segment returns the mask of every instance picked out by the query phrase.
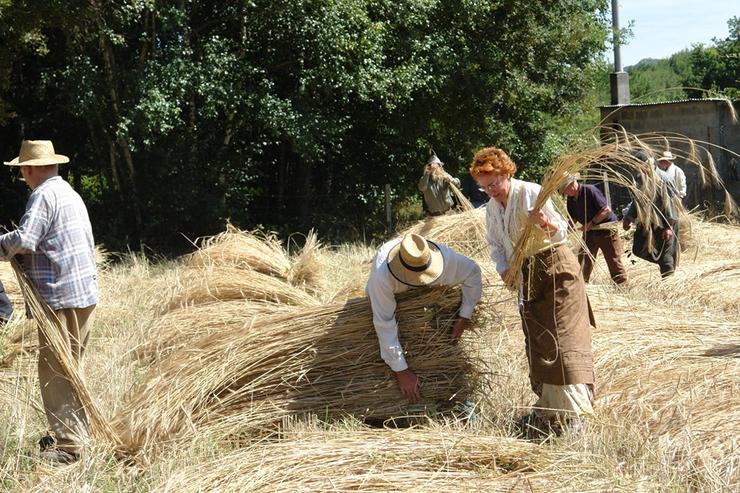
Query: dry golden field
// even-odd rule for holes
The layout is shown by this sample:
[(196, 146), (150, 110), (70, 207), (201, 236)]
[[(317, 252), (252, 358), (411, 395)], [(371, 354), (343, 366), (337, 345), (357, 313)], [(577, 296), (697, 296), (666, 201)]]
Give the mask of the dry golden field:
[[(588, 289), (598, 325), (593, 335), (597, 377), (597, 412), (584, 434), (535, 443), (515, 438), (511, 422), (534, 402), (528, 383), (523, 341), (514, 299), (496, 277), (481, 238), (482, 210), (440, 218), (413, 228), (476, 259), (484, 269), (485, 290), (472, 327), (458, 348), (446, 344), (444, 325), (453, 315), (459, 295), (455, 289), (408, 293), (399, 304), (399, 324), (410, 362), (423, 378), (424, 405), (406, 406), (380, 357), (363, 288), (374, 249), (358, 245), (323, 245), (311, 235), (302, 250), (286, 251), (275, 239), (231, 229), (204, 245), (200, 252), (176, 262), (153, 262), (134, 255), (100, 264), (101, 302), (84, 366), (87, 386), (123, 444), (118, 447), (97, 440), (78, 463), (57, 468), (38, 461), (37, 443), (46, 426), (38, 390), (33, 328), (22, 316), (22, 301), (11, 270), (3, 264), (0, 276), (17, 308), (12, 322), (0, 332), (0, 491), (96, 492), (267, 491), (455, 492), (460, 491), (738, 491), (740, 487), (740, 260), (740, 227), (693, 220), (691, 239), (675, 276), (661, 282), (657, 267), (628, 257), (629, 287), (611, 286), (602, 258)], [(478, 423), (465, 423), (436, 403), (457, 389), (474, 398)], [(402, 427), (370, 428), (362, 417), (403, 418)]]

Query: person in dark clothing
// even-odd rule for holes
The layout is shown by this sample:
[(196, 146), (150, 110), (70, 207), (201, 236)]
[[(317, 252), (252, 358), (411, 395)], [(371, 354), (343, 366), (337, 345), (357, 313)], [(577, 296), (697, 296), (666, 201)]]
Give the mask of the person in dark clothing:
[(474, 208), (478, 208), (483, 206), (488, 203), (489, 198), (485, 191), (481, 189), (472, 177), (468, 175), (463, 178), (462, 183), (462, 192), (470, 201)]
[(6, 293), (2, 282), (0, 282), (0, 326), (5, 325), (12, 315), (13, 311), (13, 307), (11, 302)]
[[(660, 269), (661, 277), (665, 278), (673, 274), (677, 265), (678, 255), (678, 243), (676, 235), (678, 219), (678, 205), (674, 198), (680, 196), (674, 186), (672, 177), (653, 165), (651, 169), (655, 172), (658, 182), (654, 197), (649, 197), (659, 219), (659, 225), (648, 228), (637, 220), (637, 206), (634, 200), (625, 210), (623, 221), (623, 228), (628, 231), (634, 221), (637, 228), (634, 235), (632, 253), (638, 257), (653, 263), (657, 263)], [(637, 151), (633, 156), (644, 162), (655, 162), (643, 151)]]
[(583, 225), (583, 240), (589, 253), (582, 249), (579, 254), (579, 258), (585, 283), (589, 281), (593, 268), (593, 263), (600, 249), (602, 251), (608, 266), (611, 278), (615, 284), (621, 284), (627, 281), (627, 275), (626, 270), (621, 260), (622, 245), (617, 226), (617, 218), (608, 205), (604, 195), (596, 186), (585, 184), (579, 184), (577, 175), (570, 175), (561, 183), (560, 192), (567, 196), (567, 207), (571, 220)]

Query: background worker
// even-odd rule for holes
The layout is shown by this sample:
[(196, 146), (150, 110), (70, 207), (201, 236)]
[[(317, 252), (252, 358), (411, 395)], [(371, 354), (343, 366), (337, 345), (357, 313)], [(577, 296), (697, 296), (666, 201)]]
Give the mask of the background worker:
[[(656, 166), (647, 167), (656, 174), (657, 182), (654, 196), (648, 198), (658, 217), (658, 224), (653, 226), (642, 224), (638, 219), (637, 203), (634, 199), (624, 211), (623, 228), (629, 230), (633, 222), (637, 227), (634, 235), (632, 251), (636, 256), (659, 266), (661, 277), (665, 278), (673, 274), (676, 268), (679, 252), (676, 233), (678, 225), (678, 213), (680, 206), (680, 197), (673, 184), (673, 178)], [(634, 153), (634, 157), (645, 163), (654, 163), (653, 159), (645, 152), (641, 150)], [(643, 189), (638, 182), (638, 187)]]
[(675, 157), (670, 151), (663, 151), (663, 152), (657, 161), (657, 166), (670, 178), (677, 193), (681, 200), (685, 199), (687, 192), (687, 181), (684, 171), (674, 163)]
[(617, 218), (608, 205), (605, 195), (595, 186), (578, 182), (578, 175), (570, 175), (562, 181), (559, 191), (567, 197), (567, 209), (572, 221), (579, 223), (583, 226), (583, 239), (586, 249), (582, 248), (579, 254), (579, 261), (581, 265), (584, 281), (589, 282), (595, 259), (601, 249), (608, 267), (612, 281), (616, 284), (621, 284), (627, 281), (627, 273), (621, 259), (623, 247), (618, 230)]
[(451, 183), (460, 188), (460, 180), (449, 175), (444, 169), (442, 161), (433, 153), (424, 168), (423, 173), (418, 183), (418, 189), (422, 192), (426, 213), (430, 216), (437, 216), (445, 214), (453, 207), (454, 203), (449, 184)]

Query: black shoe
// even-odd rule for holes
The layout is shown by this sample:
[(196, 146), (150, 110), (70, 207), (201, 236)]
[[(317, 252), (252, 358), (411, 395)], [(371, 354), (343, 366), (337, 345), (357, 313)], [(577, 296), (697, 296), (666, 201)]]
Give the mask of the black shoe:
[(42, 437), (38, 442), (40, 450), (42, 453), (48, 450), (55, 449), (56, 447), (56, 439), (52, 435), (48, 434)]
[(41, 452), (40, 457), (43, 460), (51, 463), (56, 465), (69, 464), (73, 463), (79, 460), (79, 454), (73, 453), (61, 449), (55, 448), (53, 449), (49, 449)]
[(546, 439), (551, 435), (553, 431), (550, 424), (532, 412), (532, 413), (522, 416), (515, 422), (515, 432), (517, 437), (527, 440), (542, 440)]

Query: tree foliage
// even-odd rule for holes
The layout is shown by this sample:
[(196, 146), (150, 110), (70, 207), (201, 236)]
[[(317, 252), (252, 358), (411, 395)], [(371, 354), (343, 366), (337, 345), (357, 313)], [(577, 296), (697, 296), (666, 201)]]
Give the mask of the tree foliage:
[(726, 39), (715, 39), (711, 46), (695, 45), (689, 50), (681, 50), (665, 60), (646, 59), (627, 69), (630, 75), (630, 89), (632, 102), (660, 102), (688, 98), (699, 98), (709, 96), (723, 96), (736, 100), (740, 95), (739, 83), (740, 71), (740, 18), (734, 17), (727, 21), (730, 33)]
[[(382, 187), (390, 182), (399, 201), (416, 194), (414, 187), (427, 148), (432, 145), (453, 172), (463, 173), (476, 147), (492, 143), (507, 148), (521, 165), (525, 176), (534, 177), (559, 150), (562, 122), (580, 113), (591, 69), (604, 49), (607, 30), (604, 0), (528, 2), (518, 0), (245, 0), (236, 2), (132, 0), (0, 0), (0, 127), (3, 157), (14, 157), (20, 138), (49, 138), (72, 159), (69, 178), (89, 203), (97, 235), (115, 248), (142, 241), (158, 250), (173, 251), (187, 246), (181, 235), (193, 237), (218, 231), (227, 217), (244, 226), (262, 225), (287, 232), (317, 226), (325, 236), (352, 238), (382, 231)], [(20, 187), (4, 184), (22, 202)]]

